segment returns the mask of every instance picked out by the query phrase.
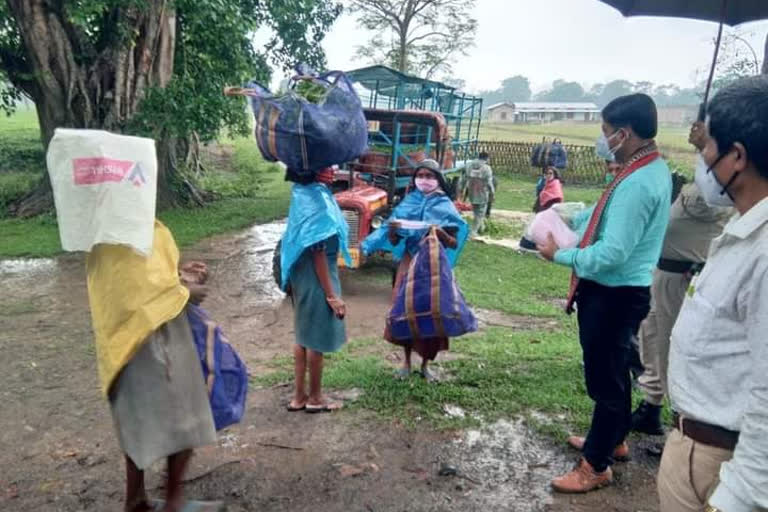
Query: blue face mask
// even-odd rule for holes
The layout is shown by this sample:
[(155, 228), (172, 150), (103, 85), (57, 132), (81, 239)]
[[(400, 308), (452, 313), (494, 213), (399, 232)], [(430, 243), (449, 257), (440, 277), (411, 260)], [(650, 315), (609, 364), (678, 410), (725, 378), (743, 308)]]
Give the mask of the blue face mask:
[(615, 153), (619, 150), (623, 142), (613, 149), (610, 145), (610, 140), (616, 136), (619, 132), (619, 129), (609, 137), (606, 137), (602, 132), (595, 144), (595, 151), (598, 158), (612, 162), (616, 161)]

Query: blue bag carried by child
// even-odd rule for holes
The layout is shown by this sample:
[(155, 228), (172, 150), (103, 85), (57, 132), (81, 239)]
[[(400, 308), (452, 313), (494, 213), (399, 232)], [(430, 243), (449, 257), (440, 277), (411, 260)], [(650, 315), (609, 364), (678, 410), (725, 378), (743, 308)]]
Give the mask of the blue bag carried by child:
[(208, 316), (207, 312), (198, 306), (190, 304), (187, 309), (187, 313), (208, 391), (215, 425), (217, 431), (240, 421), (244, 413), (248, 384), (248, 376), (246, 367), (224, 336), (220, 327)]
[(400, 282), (392, 308), (387, 319), (390, 336), (396, 340), (411, 340), (460, 336), (477, 330), (477, 320), (467, 304), (456, 282), (448, 258), (434, 228), (422, 241), (408, 268), (407, 274)]

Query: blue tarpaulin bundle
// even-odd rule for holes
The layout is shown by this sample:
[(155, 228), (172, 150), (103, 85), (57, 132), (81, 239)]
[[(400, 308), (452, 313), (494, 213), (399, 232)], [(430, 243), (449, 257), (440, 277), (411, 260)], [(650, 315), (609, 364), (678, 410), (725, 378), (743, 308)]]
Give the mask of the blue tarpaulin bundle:
[(344, 73), (336, 71), (310, 76), (311, 69), (299, 68), (300, 75), (293, 81), (306, 80), (325, 88), (325, 92), (317, 103), (310, 102), (293, 89), (279, 95), (274, 95), (261, 85), (254, 83), (248, 84), (250, 100), (255, 118), (255, 137), (261, 153), (269, 161), (281, 161), (290, 169), (297, 172), (312, 172), (356, 159), (366, 151), (368, 143), (368, 129), (360, 100), (351, 83)]
[(567, 168), (567, 152), (565, 148), (559, 140), (549, 142), (545, 140), (541, 143), (536, 145), (533, 149), (531, 156), (531, 165), (538, 168), (554, 167), (561, 170)]
[(224, 336), (219, 326), (211, 320), (205, 310), (197, 306), (190, 304), (187, 309), (187, 314), (201, 365), (204, 379), (208, 388), (209, 398), (216, 431), (239, 422), (243, 416), (248, 386), (248, 375), (246, 367)]

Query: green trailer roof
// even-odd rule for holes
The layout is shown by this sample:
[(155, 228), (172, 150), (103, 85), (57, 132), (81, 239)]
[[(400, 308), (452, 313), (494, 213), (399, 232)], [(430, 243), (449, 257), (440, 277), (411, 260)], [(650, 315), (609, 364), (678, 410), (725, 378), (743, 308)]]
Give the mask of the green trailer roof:
[(442, 94), (452, 93), (456, 88), (437, 81), (424, 79), (402, 73), (386, 66), (377, 65), (354, 70), (346, 73), (352, 82), (357, 83), (369, 90), (376, 91), (379, 95), (410, 98), (419, 97), (438, 91)]

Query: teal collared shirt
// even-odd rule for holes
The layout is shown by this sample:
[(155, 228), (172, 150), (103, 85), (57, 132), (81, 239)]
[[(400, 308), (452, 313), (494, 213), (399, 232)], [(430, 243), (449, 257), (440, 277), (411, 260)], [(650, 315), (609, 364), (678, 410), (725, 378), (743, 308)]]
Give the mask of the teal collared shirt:
[[(672, 182), (669, 170), (663, 159), (659, 158), (637, 170), (618, 185), (605, 208), (594, 243), (586, 248), (560, 249), (555, 254), (554, 261), (561, 265), (571, 267), (579, 278), (590, 280), (606, 286), (651, 286), (652, 274), (660, 256), (669, 218)], [(571, 227), (582, 236), (592, 214), (594, 206), (571, 219)]]

